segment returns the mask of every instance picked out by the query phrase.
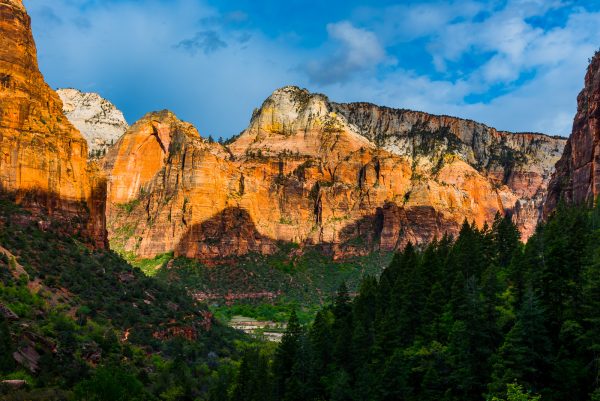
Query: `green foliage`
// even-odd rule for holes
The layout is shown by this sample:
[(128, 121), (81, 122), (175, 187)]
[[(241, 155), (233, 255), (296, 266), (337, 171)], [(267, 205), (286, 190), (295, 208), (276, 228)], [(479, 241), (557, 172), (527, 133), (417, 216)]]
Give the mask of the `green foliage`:
[[(263, 298), (236, 299), (236, 304), (260, 305), (264, 303), (302, 305), (312, 310), (312, 305), (321, 305), (326, 302), (330, 301), (341, 283), (346, 282), (351, 292), (357, 290), (363, 277), (378, 275), (389, 262), (391, 255), (384, 253), (373, 253), (367, 256), (351, 258), (343, 261), (333, 261), (319, 248), (309, 248), (300, 253), (296, 244), (281, 244), (279, 252), (273, 255), (250, 254), (220, 265), (208, 267), (195, 260), (184, 258), (175, 258), (169, 269), (153, 270), (157, 279), (166, 283), (178, 283), (197, 292), (210, 294), (215, 303), (224, 309), (223, 302), (228, 294), (265, 294)], [(159, 256), (159, 262), (152, 261), (132, 261), (137, 266), (158, 266), (161, 261), (166, 261), (169, 256)], [(257, 316), (241, 313), (252, 318)], [(289, 318), (289, 312), (283, 319)]]
[[(0, 386), (0, 399), (21, 400), (59, 400), (72, 399), (73, 391), (77, 399), (94, 400), (142, 399), (192, 399), (205, 396), (222, 365), (232, 365), (239, 354), (232, 344), (240, 335), (210, 319), (207, 308), (190, 297), (186, 290), (178, 285), (162, 283), (145, 275), (113, 252), (93, 249), (85, 243), (85, 239), (63, 231), (61, 226), (52, 222), (49, 228), (43, 231), (38, 228), (37, 219), (28, 219), (28, 213), (8, 202), (0, 202), (0, 219), (3, 223), (0, 232), (0, 243), (15, 257), (0, 257), (0, 303), (19, 316), (0, 320), (0, 379), (21, 379), (27, 381), (27, 388), (16, 392)], [(30, 346), (39, 354), (38, 370), (30, 373), (26, 366), (15, 363), (12, 353)], [(12, 276), (18, 262), (30, 275)], [(187, 330), (195, 336), (188, 341), (176, 330)]]
[(409, 245), (395, 256), (380, 278), (365, 277), (356, 297), (351, 299), (345, 286), (341, 286), (335, 299), (317, 313), (314, 322), (306, 328), (301, 327), (293, 313), (287, 331), (275, 354), (271, 372), (274, 384), (274, 396), (264, 400), (354, 400), (463, 401), (468, 400), (525, 401), (598, 400), (597, 382), (599, 362), (600, 284), (598, 265), (600, 250), (600, 210), (568, 209), (561, 206), (554, 217), (538, 228), (535, 234), (524, 247), (519, 243), (519, 233), (509, 219), (498, 216), (492, 226), (479, 229), (469, 222), (464, 223), (456, 240), (445, 238), (422, 249)]
[(7, 323), (4, 318), (0, 315), (0, 374), (4, 374), (10, 372), (14, 369), (15, 363), (12, 357), (12, 353), (14, 350), (14, 345), (11, 338), (9, 328)]
[(515, 383), (511, 383), (507, 385), (506, 397), (504, 398), (493, 397), (491, 401), (540, 401), (541, 397), (540, 396), (532, 395), (524, 391), (522, 386)]
[(129, 214), (141, 203), (141, 199), (135, 199), (131, 201), (126, 203), (116, 205), (118, 207), (128, 214)]
[(119, 367), (114, 366), (112, 367), (102, 367), (98, 369), (90, 379), (81, 382), (75, 388), (75, 399), (83, 401), (104, 401), (108, 400), (119, 401), (143, 401), (147, 400), (149, 395), (145, 394), (142, 383), (134, 376), (128, 373)]
[(146, 275), (151, 277), (155, 276), (160, 269), (165, 266), (166, 263), (173, 259), (173, 251), (168, 253), (160, 254), (151, 259), (131, 259), (130, 261), (132, 265), (139, 268)]

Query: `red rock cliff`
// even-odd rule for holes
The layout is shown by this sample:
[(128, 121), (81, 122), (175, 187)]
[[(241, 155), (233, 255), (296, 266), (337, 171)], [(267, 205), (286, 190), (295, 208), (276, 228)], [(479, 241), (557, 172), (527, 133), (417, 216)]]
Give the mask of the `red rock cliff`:
[(99, 246), (104, 246), (106, 242), (104, 221), (105, 189), (105, 180), (102, 173), (95, 167), (87, 164), (87, 143), (63, 115), (61, 102), (57, 95), (45, 82), (38, 68), (35, 44), (32, 35), (29, 16), (20, 0), (0, 0), (0, 189), (13, 196), (27, 207), (44, 210), (56, 218), (64, 219), (75, 230), (83, 232), (93, 237)]
[[(554, 158), (558, 159), (565, 141), (537, 134), (517, 134), (501, 133), (480, 124), (463, 120), (361, 105), (335, 105), (326, 98), (295, 87), (285, 87), (274, 92), (255, 113), (247, 130), (227, 146), (207, 143), (192, 126), (179, 120), (170, 112), (151, 113), (134, 125), (109, 152), (102, 162), (109, 177), (109, 228), (112, 242), (122, 250), (145, 258), (173, 250), (178, 255), (210, 260), (251, 252), (272, 253), (280, 241), (323, 246), (336, 258), (375, 250), (393, 250), (404, 246), (408, 241), (423, 243), (446, 234), (455, 234), (465, 218), (481, 226), (492, 221), (496, 213), (513, 213), (525, 237), (531, 232), (539, 217), (538, 197), (545, 194), (543, 184), (550, 176)], [(386, 145), (370, 132), (388, 138), (390, 145)], [(405, 120), (415, 120), (409, 129)], [(405, 122), (398, 124), (400, 112)]]
[(544, 210), (546, 215), (552, 212), (558, 203), (562, 199), (569, 203), (577, 204), (594, 200), (600, 192), (600, 54), (596, 53), (591, 62), (586, 73), (584, 88), (577, 97), (578, 106), (573, 125), (572, 133), (569, 138), (563, 154), (556, 166), (556, 170), (549, 185), (547, 199)]

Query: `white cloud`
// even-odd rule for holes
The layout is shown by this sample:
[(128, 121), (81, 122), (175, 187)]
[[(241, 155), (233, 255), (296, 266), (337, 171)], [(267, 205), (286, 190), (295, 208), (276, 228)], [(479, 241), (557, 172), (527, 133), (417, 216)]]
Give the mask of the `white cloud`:
[[(265, 37), (260, 31), (234, 28), (224, 24), (233, 19), (236, 23), (243, 19), (242, 13), (220, 15), (218, 10), (196, 0), (128, 2), (101, 2), (82, 11), (78, 5), (70, 0), (54, 0), (51, 5), (42, 0), (26, 0), (37, 43), (41, 70), (52, 87), (75, 87), (82, 90), (98, 92), (124, 110), (130, 124), (149, 111), (169, 108), (180, 117), (195, 124), (203, 136), (226, 137), (236, 134), (247, 126), (253, 109), (277, 87), (293, 83), (302, 83), (303, 76), (289, 68), (301, 62), (300, 55), (277, 42)], [(63, 24), (46, 24), (39, 14), (44, 7), (49, 7), (64, 20)], [(180, 42), (198, 37), (200, 42), (190, 42), (190, 51), (199, 50), (192, 56), (177, 46)], [(197, 36), (197, 32), (204, 32), (208, 20), (213, 21), (209, 28), (216, 33), (207, 41), (206, 35)], [(71, 21), (83, 17), (90, 22), (85, 30)], [(225, 21), (220, 26), (216, 21)]]
[(311, 81), (320, 84), (329, 84), (348, 80), (355, 73), (373, 69), (383, 62), (393, 62), (386, 54), (385, 50), (374, 33), (354, 26), (349, 21), (327, 24), (327, 30), (331, 43), (324, 52), (333, 52), (318, 61), (312, 61), (306, 64), (305, 69)]

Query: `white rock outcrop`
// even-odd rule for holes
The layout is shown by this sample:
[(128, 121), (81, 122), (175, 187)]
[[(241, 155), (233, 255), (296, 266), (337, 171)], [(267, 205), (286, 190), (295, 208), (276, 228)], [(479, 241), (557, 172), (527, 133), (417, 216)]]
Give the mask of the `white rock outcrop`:
[(105, 153), (107, 148), (117, 141), (125, 132), (129, 126), (122, 112), (118, 109), (110, 102), (95, 93), (85, 93), (75, 89), (59, 89), (57, 92), (63, 103), (63, 111), (68, 119), (82, 134), (88, 143), (89, 151), (89, 155), (92, 159), (100, 157)]

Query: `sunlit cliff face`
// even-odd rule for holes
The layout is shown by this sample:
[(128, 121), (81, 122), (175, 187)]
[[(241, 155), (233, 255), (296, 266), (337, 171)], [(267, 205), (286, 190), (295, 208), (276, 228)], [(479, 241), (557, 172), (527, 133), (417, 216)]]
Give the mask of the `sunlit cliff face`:
[(99, 245), (103, 245), (105, 241), (104, 214), (104, 180), (93, 167), (87, 164), (87, 142), (62, 114), (62, 104), (56, 93), (46, 84), (38, 68), (35, 44), (31, 33), (30, 20), (20, 0), (0, 0), (0, 189), (16, 196), (18, 201), (32, 208), (43, 208), (57, 217), (80, 220), (81, 229), (94, 237)]
[(447, 234), (456, 234), (465, 218), (481, 227), (499, 213), (512, 213), (525, 238), (531, 234), (538, 220), (547, 182), (564, 145), (564, 140), (537, 134), (510, 134), (470, 121), (361, 104), (333, 104), (324, 95), (316, 95), (295, 87), (285, 87), (274, 92), (254, 114), (248, 129), (227, 146), (208, 142), (200, 137), (194, 127), (180, 121), (170, 112), (150, 113), (132, 127), (107, 154), (102, 163), (109, 178), (109, 231), (115, 244), (144, 258), (174, 250), (176, 254), (208, 260), (252, 252), (273, 253), (280, 241), (307, 245), (322, 244), (337, 258), (376, 250), (395, 250), (409, 242), (424, 243)]

